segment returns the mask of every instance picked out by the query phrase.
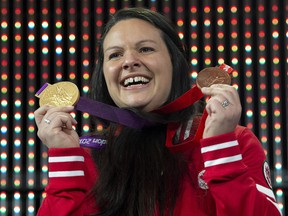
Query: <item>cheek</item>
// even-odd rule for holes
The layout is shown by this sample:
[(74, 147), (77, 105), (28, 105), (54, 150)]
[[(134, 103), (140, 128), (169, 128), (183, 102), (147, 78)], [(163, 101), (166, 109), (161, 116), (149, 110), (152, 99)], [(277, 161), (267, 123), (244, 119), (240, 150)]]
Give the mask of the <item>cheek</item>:
[(105, 80), (106, 83), (109, 89), (109, 85), (112, 85), (117, 79), (117, 74), (114, 68), (110, 66), (104, 65), (103, 66), (103, 73)]
[(163, 76), (165, 80), (166, 88), (170, 93), (172, 83), (173, 75), (173, 68), (172, 64), (167, 64), (166, 67), (166, 71), (165, 69), (166, 73)]
[(167, 96), (166, 94), (167, 98), (166, 98), (167, 100), (169, 96), (172, 88), (172, 84), (173, 74), (172, 69), (173, 71), (172, 66), (172, 65), (170, 66), (168, 70), (169, 70), (169, 74), (165, 75), (167, 76), (166, 83), (166, 92)]
[(171, 91), (172, 85), (172, 69), (170, 67), (166, 67), (164, 72), (160, 75), (159, 80), (160, 78), (159, 93), (161, 92), (161, 95), (159, 95), (165, 103), (168, 99)]
[(113, 101), (117, 104), (117, 100), (119, 92), (118, 78), (119, 72), (117, 72), (116, 68), (114, 68), (110, 66), (108, 68), (107, 64), (105, 67), (103, 64), (103, 74), (107, 88), (109, 94)]
[(110, 73), (105, 72), (104, 74), (103, 72), (105, 82), (107, 87), (108, 92), (113, 101), (114, 101), (114, 94), (115, 90), (112, 89), (116, 89), (112, 87), (116, 85), (114, 83), (113, 85), (113, 80)]
[(170, 94), (172, 87), (172, 74), (171, 74), (169, 79), (167, 79), (166, 84), (166, 100), (167, 100)]

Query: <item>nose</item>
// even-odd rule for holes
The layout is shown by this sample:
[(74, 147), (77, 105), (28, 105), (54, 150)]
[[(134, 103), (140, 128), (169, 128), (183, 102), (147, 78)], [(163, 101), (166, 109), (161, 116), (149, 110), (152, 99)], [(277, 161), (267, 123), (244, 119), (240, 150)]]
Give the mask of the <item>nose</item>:
[(132, 70), (138, 67), (140, 67), (141, 64), (139, 59), (137, 55), (138, 54), (132, 53), (126, 53), (124, 57), (124, 59), (123, 63), (122, 68), (126, 70)]

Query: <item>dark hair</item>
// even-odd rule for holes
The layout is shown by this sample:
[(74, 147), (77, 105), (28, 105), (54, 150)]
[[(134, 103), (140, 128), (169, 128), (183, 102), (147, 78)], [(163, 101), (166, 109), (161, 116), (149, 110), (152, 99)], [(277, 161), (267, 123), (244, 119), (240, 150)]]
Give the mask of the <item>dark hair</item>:
[[(159, 211), (161, 216), (169, 212), (172, 216), (178, 193), (181, 189), (181, 182), (187, 168), (186, 163), (181, 155), (173, 154), (165, 147), (167, 125), (164, 124), (149, 128), (138, 130), (125, 127), (121, 127), (121, 131), (118, 135), (119, 125), (110, 123), (108, 143), (105, 149), (101, 151), (95, 151), (93, 155), (99, 171), (99, 177), (93, 191), (98, 205), (101, 211), (98, 215), (104, 216), (121, 215), (131, 216), (134, 215), (140, 216), (153, 215), (155, 210)], [(189, 65), (187, 61), (184, 47), (174, 27), (163, 15), (144, 8), (127, 8), (118, 11), (105, 26), (99, 45), (98, 56), (94, 73), (92, 77), (90, 98), (112, 105), (116, 106), (110, 96), (104, 79), (103, 70), (103, 42), (110, 29), (119, 21), (135, 18), (143, 20), (151, 24), (161, 31), (161, 35), (169, 51), (173, 67), (173, 78), (171, 90), (167, 103), (171, 102), (188, 90), (191, 87), (189, 75)], [(177, 115), (177, 121), (185, 121), (192, 113), (191, 109), (187, 109), (178, 113), (169, 115), (173, 121)], [(149, 113), (144, 113), (148, 117), (149, 119)]]

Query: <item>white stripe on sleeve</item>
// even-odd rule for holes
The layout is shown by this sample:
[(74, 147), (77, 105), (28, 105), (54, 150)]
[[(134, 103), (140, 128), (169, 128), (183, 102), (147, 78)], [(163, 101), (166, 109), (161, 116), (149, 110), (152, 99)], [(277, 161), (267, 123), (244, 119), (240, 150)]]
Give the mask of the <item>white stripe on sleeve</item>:
[(76, 170), (72, 171), (62, 171), (48, 172), (48, 174), (49, 178), (56, 177), (69, 177), (84, 176), (84, 171), (80, 170)]
[(59, 156), (55, 157), (49, 157), (48, 160), (49, 163), (62, 162), (84, 162), (84, 157), (82, 156)]
[(236, 140), (232, 141), (226, 142), (225, 143), (217, 144), (201, 148), (201, 153), (204, 153), (212, 151), (221, 149), (228, 148), (235, 146), (236, 146), (238, 145), (238, 141)]
[(228, 157), (225, 157), (213, 160), (207, 161), (204, 163), (205, 168), (206, 167), (208, 167), (222, 164), (238, 161), (242, 159), (242, 155), (240, 154), (237, 155)]

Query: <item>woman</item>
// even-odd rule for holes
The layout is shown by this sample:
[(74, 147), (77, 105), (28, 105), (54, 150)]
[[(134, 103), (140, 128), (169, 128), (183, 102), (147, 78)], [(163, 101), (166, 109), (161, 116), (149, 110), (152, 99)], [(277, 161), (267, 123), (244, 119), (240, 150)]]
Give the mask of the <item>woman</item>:
[[(269, 170), (261, 145), (255, 136), (246, 128), (237, 125), (240, 117), (241, 107), (237, 91), (232, 86), (221, 84), (201, 89), (202, 93), (210, 97), (206, 105), (207, 116), (201, 118), (205, 124), (200, 139), (195, 139), (197, 128), (201, 128), (198, 105), (165, 115), (161, 113), (161, 108), (178, 98), (190, 89), (189, 68), (183, 47), (176, 31), (162, 15), (143, 8), (122, 9), (114, 15), (105, 28), (100, 42), (98, 59), (92, 82), (90, 95), (92, 99), (120, 108), (132, 110), (141, 116), (152, 120), (156, 118), (158, 124), (140, 129), (129, 128), (112, 123), (108, 124), (105, 135), (108, 141), (104, 149), (88, 151), (80, 147), (78, 134), (72, 129), (72, 125), (77, 123), (70, 114), (74, 107), (59, 107), (43, 106), (35, 111), (35, 120), (38, 127), (38, 136), (49, 149), (49, 183), (46, 189), (47, 195), (37, 215), (146, 215), (280, 215), (272, 190), (269, 175), (265, 175)], [(185, 146), (176, 152), (172, 149), (176, 146)]]

